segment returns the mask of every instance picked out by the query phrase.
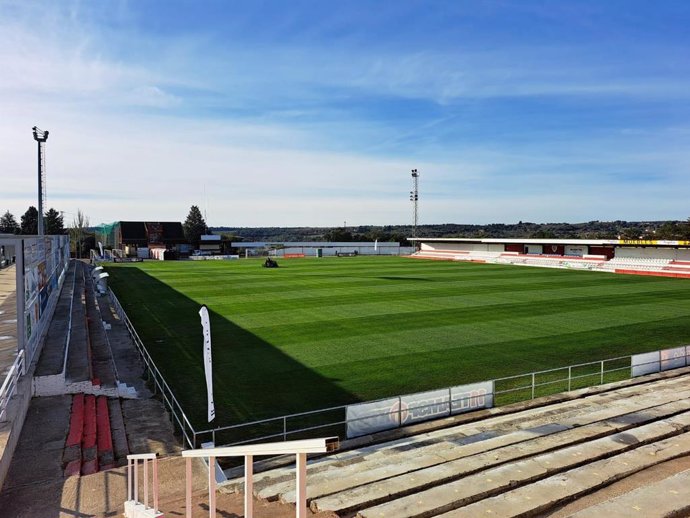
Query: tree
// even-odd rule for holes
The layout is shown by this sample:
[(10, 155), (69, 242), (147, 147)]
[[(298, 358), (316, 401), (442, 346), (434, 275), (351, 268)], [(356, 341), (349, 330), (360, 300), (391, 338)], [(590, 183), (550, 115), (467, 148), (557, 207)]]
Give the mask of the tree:
[(75, 254), (77, 258), (81, 258), (83, 255), (83, 246), (85, 239), (87, 230), (89, 226), (89, 220), (88, 216), (85, 216), (79, 208), (75, 217), (73, 220), (72, 228), (69, 229), (71, 240), (74, 244)]
[(30, 206), (26, 212), (21, 217), (21, 234), (28, 235), (34, 235), (38, 234), (38, 211), (34, 206)]
[(52, 208), (50, 208), (45, 215), (45, 235), (57, 235), (64, 234), (64, 229), (63, 216), (59, 212)]
[(15, 234), (19, 233), (20, 227), (15, 218), (8, 210), (4, 215), (0, 217), (0, 233), (4, 233)]
[(681, 235), (683, 240), (690, 240), (690, 218), (688, 218), (686, 222), (682, 225), (681, 230)]
[(185, 237), (189, 243), (197, 248), (202, 235), (206, 234), (209, 232), (205, 221), (199, 209), (196, 205), (192, 205), (189, 213), (183, 225), (183, 229)]
[(340, 227), (336, 227), (327, 232), (324, 237), (326, 241), (333, 242), (349, 242), (353, 241), (353, 237), (351, 232), (345, 229)]

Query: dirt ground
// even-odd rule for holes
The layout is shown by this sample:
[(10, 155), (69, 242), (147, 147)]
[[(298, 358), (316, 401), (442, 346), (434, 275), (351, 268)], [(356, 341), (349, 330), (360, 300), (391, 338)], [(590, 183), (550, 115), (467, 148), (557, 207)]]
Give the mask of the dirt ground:
[[(243, 495), (238, 493), (228, 494), (218, 492), (216, 496), (216, 505), (217, 509), (216, 516), (224, 518), (240, 518), (244, 516), (244, 508)], [(295, 506), (273, 502), (254, 500), (254, 518), (295, 518)], [(185, 498), (167, 502), (161, 506), (166, 517), (185, 517)], [(193, 510), (194, 516), (206, 516), (202, 511), (208, 512), (208, 496), (204, 493), (196, 493), (193, 497)], [(309, 515), (318, 518), (339, 518), (336, 514), (328, 512), (322, 512), (315, 514), (309, 511)]]

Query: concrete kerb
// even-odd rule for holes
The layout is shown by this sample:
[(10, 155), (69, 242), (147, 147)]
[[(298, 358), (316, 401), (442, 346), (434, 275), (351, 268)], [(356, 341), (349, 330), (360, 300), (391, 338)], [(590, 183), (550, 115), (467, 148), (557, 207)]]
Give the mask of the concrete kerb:
[[(478, 421), (491, 417), (514, 414), (522, 411), (583, 398), (593, 395), (612, 391), (625, 387), (648, 384), (655, 381), (683, 376), (690, 373), (690, 367), (685, 367), (668, 371), (615, 382), (542, 397), (531, 400), (509, 404), (504, 406), (480, 410), (469, 413), (425, 422), (341, 441), (338, 453), (364, 447), (405, 438), (454, 426)], [(230, 492), (240, 492), (244, 483), (234, 480), (243, 477), (244, 471), (243, 465), (225, 470), (225, 474), (229, 480), (218, 487), (223, 491)], [(282, 456), (254, 462), (254, 470), (255, 474), (290, 465), (294, 459)], [(317, 458), (329, 455), (316, 454), (311, 458)]]

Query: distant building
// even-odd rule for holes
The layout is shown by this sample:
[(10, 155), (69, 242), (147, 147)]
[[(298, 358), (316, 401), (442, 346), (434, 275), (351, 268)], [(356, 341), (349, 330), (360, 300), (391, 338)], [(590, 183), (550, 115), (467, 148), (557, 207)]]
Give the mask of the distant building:
[(199, 248), (200, 252), (206, 255), (213, 255), (221, 253), (221, 236), (212, 234), (210, 235), (202, 235), (200, 239)]
[(414, 252), (414, 248), (401, 246), (398, 242), (324, 242), (233, 242), (231, 246), (241, 251), (242, 255), (260, 255), (265, 252), (278, 257), (358, 255), (407, 255)]
[(183, 228), (181, 222), (154, 222), (132, 221), (118, 221), (113, 228), (113, 248), (122, 250), (125, 256), (149, 258), (151, 249), (159, 249), (170, 250), (184, 254), (189, 252), (190, 248), (184, 236)]

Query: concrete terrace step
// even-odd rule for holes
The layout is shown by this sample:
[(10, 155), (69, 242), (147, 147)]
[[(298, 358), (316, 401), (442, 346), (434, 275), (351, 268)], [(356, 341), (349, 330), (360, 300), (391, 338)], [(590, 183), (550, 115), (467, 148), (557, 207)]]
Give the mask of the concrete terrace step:
[(642, 487), (602, 503), (572, 514), (570, 518), (590, 518), (594, 516), (604, 516), (608, 518), (627, 518), (634, 514), (648, 518), (658, 518), (681, 515), (686, 517), (690, 512), (690, 500), (688, 496), (688, 489), (690, 485), (690, 469), (671, 476), (665, 479), (647, 486)]
[[(105, 396), (96, 396), (89, 394), (77, 394), (72, 397), (69, 430), (63, 453), (64, 476), (87, 475), (95, 473), (101, 470), (113, 468), (117, 465), (110, 418), (110, 403)], [(125, 446), (118, 445), (125, 457), (127, 451), (125, 438)], [(120, 413), (118, 426), (122, 427), (124, 434), (124, 426)]]
[(81, 474), (85, 475), (94, 473), (98, 471), (97, 444), (97, 428), (96, 405), (96, 398), (92, 395), (86, 395), (84, 406), (84, 430), (82, 440), (82, 459)]
[[(690, 432), (656, 441), (620, 454), (591, 463), (542, 480), (535, 484), (514, 490), (441, 515), (444, 518), (473, 518), (480, 516), (524, 517), (547, 511), (567, 501), (571, 500), (663, 462), (683, 456), (690, 455)], [(680, 501), (684, 504), (680, 507), (688, 507), (687, 486), (684, 487), (684, 496)], [(660, 516), (634, 513), (640, 516)], [(626, 516), (634, 515), (631, 508)], [(594, 515), (588, 513), (587, 516), (610, 516), (608, 515)]]
[[(321, 510), (350, 511), (384, 502), (387, 499), (409, 495), (424, 489), (438, 486), (443, 488), (449, 482), (459, 480), (493, 467), (508, 466), (532, 456), (556, 451), (564, 447), (579, 445), (631, 430), (636, 426), (648, 424), (656, 419), (673, 417), (676, 413), (687, 411), (687, 404), (681, 400), (665, 405), (622, 416), (613, 417), (609, 420), (558, 432), (556, 424), (551, 430), (545, 427), (541, 436), (536, 429), (531, 438), (524, 439), (524, 433), (519, 432), (505, 436), (506, 441), (522, 439), (524, 440), (475, 454), (468, 448), (468, 455), (449, 462), (439, 463), (426, 468), (416, 469), (408, 463), (403, 464), (408, 471), (396, 476), (313, 500), (312, 508)], [(294, 498), (292, 492), (289, 497)]]
[(68, 268), (56, 306), (54, 316), (51, 321), (45, 341), (35, 372), (35, 376), (53, 376), (63, 374), (65, 366), (65, 349), (66, 349), (69, 324), (69, 318), (73, 297), (76, 265), (74, 261), (71, 261)]
[(126, 457), (130, 453), (127, 441), (126, 431), (123, 418), (120, 400), (115, 398), (107, 398), (110, 421), (110, 426), (113, 445), (113, 453), (116, 462), (125, 463)]
[(97, 436), (98, 466), (102, 469), (109, 469), (115, 467), (115, 463), (113, 443), (110, 421), (108, 399), (104, 396), (98, 396), (96, 402)]
[(144, 383), (144, 369), (136, 348), (133, 344), (128, 330), (115, 311), (108, 297), (99, 297), (99, 304), (100, 314), (103, 321), (111, 327), (106, 332), (111, 353), (118, 379), (121, 383), (125, 383), (128, 387), (132, 387), (138, 396), (144, 398), (150, 397), (151, 393)]
[[(360, 511), (357, 516), (363, 518), (377, 517), (418, 518), (433, 516), (445, 513), (447, 517), (471, 517), (491, 515), (498, 516), (523, 516), (528, 510), (542, 511), (584, 491), (619, 479), (655, 464), (690, 453), (690, 411), (676, 416), (617, 434), (483, 471), (456, 481), (413, 494)], [(517, 494), (530, 496), (530, 498), (518, 498)], [(504, 491), (509, 494), (494, 497)], [(527, 486), (519, 489), (511, 489), (516, 486)], [(534, 483), (541, 480), (539, 486)]]
[(87, 381), (91, 381), (93, 377), (91, 366), (89, 339), (87, 324), (84, 264), (76, 261), (74, 298), (72, 308), (72, 323), (67, 358), (66, 381), (69, 383), (75, 383)]
[[(332, 493), (345, 487), (359, 485), (365, 482), (373, 481), (427, 466), (432, 466), (514, 444), (521, 444), (520, 448), (529, 448), (524, 443), (536, 438), (555, 434), (573, 429), (582, 430), (584, 425), (594, 435), (601, 433), (611, 433), (647, 418), (652, 419), (657, 413), (655, 408), (650, 409), (648, 404), (640, 404), (635, 407), (629, 406), (625, 408), (612, 407), (606, 414), (589, 414), (589, 418), (579, 418), (577, 425), (560, 423), (544, 424), (507, 433), (498, 433), (480, 432), (474, 435), (465, 435), (459, 432), (457, 438), (450, 437), (445, 440), (427, 445), (423, 442), (417, 447), (403, 447), (398, 452), (392, 451), (377, 459), (370, 459), (347, 466), (340, 467), (337, 471), (321, 473), (318, 478), (324, 482), (323, 493), (319, 493), (319, 482), (309, 489), (315, 494), (309, 496)], [(660, 407), (663, 412), (671, 413), (684, 409), (683, 404)], [(268, 487), (258, 494), (264, 498), (279, 487)], [(685, 395), (690, 395), (690, 390), (686, 392), (672, 395), (670, 399), (680, 399)], [(563, 432), (554, 440), (559, 441), (565, 440), (569, 434)], [(414, 456), (411, 460), (414, 467), (409, 466), (405, 457), (410, 457), (412, 452)], [(282, 499), (290, 500), (291, 494), (279, 494)], [(628, 412), (639, 410), (640, 414)], [(584, 431), (580, 434), (584, 439)]]
[(117, 385), (116, 375), (114, 369), (112, 356), (105, 329), (102, 324), (101, 313), (95, 294), (93, 281), (89, 272), (87, 271), (85, 277), (85, 306), (87, 317), (87, 327), (91, 352), (91, 365), (94, 378), (93, 379), (94, 384), (99, 386), (115, 388)]
[[(406, 463), (411, 457), (415, 469), (437, 464), (543, 435), (606, 419), (615, 418), (656, 405), (678, 400), (682, 397), (682, 389), (689, 386), (682, 378), (673, 378), (656, 383), (653, 394), (644, 385), (621, 388), (613, 393), (596, 394), (587, 398), (568, 401), (555, 405), (531, 409), (515, 414), (492, 417), (477, 422), (464, 424), (390, 442), (344, 452), (314, 461), (309, 466), (309, 475), (313, 477), (308, 488), (308, 497), (313, 498), (358, 485), (403, 473), (408, 469)], [(258, 496), (268, 499), (280, 498), (289, 501), (294, 490), (294, 472), (288, 467), (265, 472), (256, 476), (255, 488)], [(237, 491), (242, 489), (242, 478), (231, 483)], [(630, 396), (648, 395), (635, 401)], [(553, 418), (557, 413), (558, 419), (556, 424)], [(611, 407), (614, 400), (619, 404)]]

